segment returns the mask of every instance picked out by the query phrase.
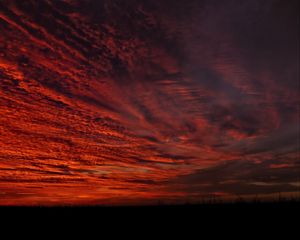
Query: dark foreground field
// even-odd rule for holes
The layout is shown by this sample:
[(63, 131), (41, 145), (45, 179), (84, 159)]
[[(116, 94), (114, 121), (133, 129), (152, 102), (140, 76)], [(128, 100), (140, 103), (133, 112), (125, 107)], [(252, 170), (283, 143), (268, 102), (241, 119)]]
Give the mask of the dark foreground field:
[(197, 234), (203, 236), (208, 234), (212, 237), (227, 236), (236, 236), (240, 239), (252, 236), (255, 240), (258, 235), (262, 237), (263, 232), (267, 238), (272, 235), (284, 237), (282, 239), (292, 239), (293, 236), (299, 235), (298, 227), (300, 218), (300, 200), (292, 200), (294, 201), (268, 202), (247, 202), (225, 203), (217, 203), (173, 205), (137, 206), (91, 206), (33, 207), (0, 207), (1, 218), (5, 220), (5, 224), (13, 227), (17, 224), (28, 230), (27, 225), (37, 228), (50, 228), (50, 232), (47, 229), (47, 234), (59, 229), (59, 231), (74, 233), (83, 231), (85, 239), (92, 239), (95, 234), (101, 234), (104, 232), (110, 236), (128, 234), (140, 237), (147, 236), (157, 237), (156, 232), (164, 232), (169, 237), (173, 235), (184, 237), (181, 239), (194, 239)]
[(140, 206), (136, 205), (132, 206), (70, 206), (72, 205), (50, 207), (44, 206), (4, 206), (0, 207), (1, 212), (15, 213), (34, 214), (42, 213), (48, 215), (62, 214), (66, 216), (79, 214), (86, 215), (102, 215), (102, 216), (115, 214), (136, 216), (143, 215), (153, 215), (158, 214), (162, 217), (165, 216), (169, 217), (173, 215), (187, 215), (210, 214), (222, 214), (220, 213), (229, 214), (235, 214), (239, 215), (244, 214), (248, 214), (252, 215), (259, 214), (259, 215), (268, 214), (268, 216), (273, 215), (285, 214), (300, 215), (300, 200), (289, 200), (287, 201), (268, 201), (234, 202), (209, 202), (198, 204), (185, 204), (175, 205), (177, 204), (167, 205), (163, 204), (157, 205), (146, 205)]

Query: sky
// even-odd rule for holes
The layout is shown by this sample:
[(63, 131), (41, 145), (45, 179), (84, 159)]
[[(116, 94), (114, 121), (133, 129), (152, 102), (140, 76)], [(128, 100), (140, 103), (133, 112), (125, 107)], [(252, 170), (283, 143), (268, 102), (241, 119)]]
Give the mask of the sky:
[(0, 0), (0, 205), (104, 205), (196, 203), (206, 199), (227, 199), (265, 197), (276, 199), (280, 196), (300, 195), (299, 76), (299, 0), (176, 0), (153, 1), (149, 0), (30, 0), (26, 1), (10, 0)]

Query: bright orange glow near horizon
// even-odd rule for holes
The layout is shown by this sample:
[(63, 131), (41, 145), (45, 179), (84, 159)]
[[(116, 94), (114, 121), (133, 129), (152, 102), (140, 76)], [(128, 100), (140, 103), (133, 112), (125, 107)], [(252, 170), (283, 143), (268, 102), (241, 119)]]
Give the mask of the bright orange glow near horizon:
[(227, 199), (243, 196), (264, 196), (277, 197), (278, 193), (300, 196), (299, 121), (299, 30), (298, 1), (268, 0), (263, 3), (259, 0), (218, 2), (210, 1), (154, 1), (66, 0), (58, 1), (34, 0), (28, 1), (0, 0), (0, 205), (117, 205), (197, 202), (210, 197)]

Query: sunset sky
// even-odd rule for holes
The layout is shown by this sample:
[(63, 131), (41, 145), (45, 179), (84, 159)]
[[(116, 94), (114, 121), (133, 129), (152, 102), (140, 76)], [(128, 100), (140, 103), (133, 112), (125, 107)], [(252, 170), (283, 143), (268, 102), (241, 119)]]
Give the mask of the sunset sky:
[(0, 0), (0, 205), (112, 205), (198, 202), (206, 198), (269, 197), (277, 198), (279, 194), (300, 196), (299, 103), (299, 0), (293, 0), (99, 0)]

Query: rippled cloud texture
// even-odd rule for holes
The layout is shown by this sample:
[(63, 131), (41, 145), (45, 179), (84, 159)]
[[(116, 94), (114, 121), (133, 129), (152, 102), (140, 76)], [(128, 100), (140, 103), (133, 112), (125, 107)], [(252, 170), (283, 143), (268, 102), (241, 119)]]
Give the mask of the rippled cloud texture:
[(58, 1), (34, 0), (0, 0), (0, 205), (71, 204), (144, 204), (148, 203), (198, 201), (209, 196), (231, 197), (286, 193), (299, 193), (299, 174), (300, 170), (299, 145), (299, 2), (291, 0), (229, 0), (225, 1), (205, 0), (176, 1), (126, 0), (62, 0)]

